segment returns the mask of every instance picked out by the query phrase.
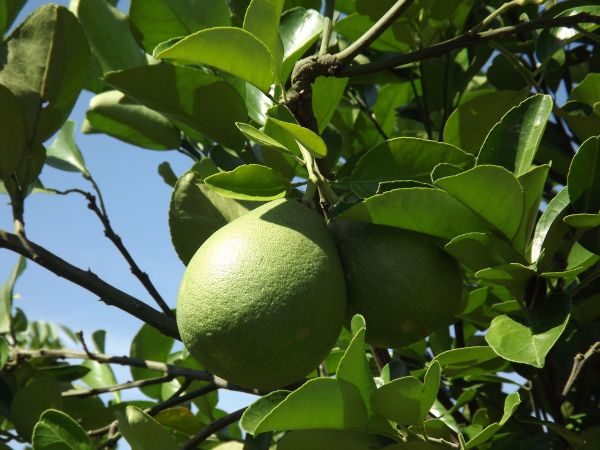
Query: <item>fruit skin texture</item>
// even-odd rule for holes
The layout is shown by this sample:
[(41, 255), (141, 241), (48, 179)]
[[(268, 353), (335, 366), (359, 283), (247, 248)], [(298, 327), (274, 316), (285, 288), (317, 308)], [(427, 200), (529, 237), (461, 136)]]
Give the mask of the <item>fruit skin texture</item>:
[(346, 278), (349, 304), (348, 309), (350, 316), (358, 312), (365, 317), (367, 328), (366, 339), (371, 345), (387, 348), (397, 348), (417, 341), (427, 336), (438, 327), (449, 325), (460, 301), (462, 289), (461, 271), (456, 261), (440, 249), (433, 240), (422, 234), (390, 227), (357, 222), (338, 221), (330, 225), (339, 251)]
[(194, 357), (208, 370), (232, 383), (248, 388), (271, 389), (287, 385), (299, 380), (318, 366), (327, 355), (338, 337), (346, 315), (346, 295), (343, 274), (335, 244), (323, 220), (318, 214), (293, 200), (282, 199), (265, 204), (221, 228), (205, 241), (190, 261), (180, 287), (177, 306), (177, 323), (183, 342)]

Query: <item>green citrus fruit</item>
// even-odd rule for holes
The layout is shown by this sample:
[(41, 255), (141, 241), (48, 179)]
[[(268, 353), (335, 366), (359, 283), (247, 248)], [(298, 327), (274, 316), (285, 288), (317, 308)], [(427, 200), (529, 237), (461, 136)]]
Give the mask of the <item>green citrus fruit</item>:
[(365, 317), (367, 328), (366, 341), (378, 347), (395, 348), (417, 341), (427, 336), (435, 329), (450, 323), (460, 301), (462, 289), (461, 272), (456, 261), (439, 248), (433, 240), (425, 235), (395, 228), (356, 222), (335, 222), (331, 226), (341, 258), (346, 280), (350, 314), (360, 313)]
[(190, 261), (180, 287), (177, 306), (177, 321), (182, 340), (192, 355), (208, 370), (232, 383), (248, 388), (271, 389), (287, 385), (300, 379), (316, 367), (327, 355), (339, 335), (346, 314), (346, 295), (343, 274), (335, 245), (322, 218), (296, 201), (282, 199), (265, 204), (221, 228), (205, 241)]

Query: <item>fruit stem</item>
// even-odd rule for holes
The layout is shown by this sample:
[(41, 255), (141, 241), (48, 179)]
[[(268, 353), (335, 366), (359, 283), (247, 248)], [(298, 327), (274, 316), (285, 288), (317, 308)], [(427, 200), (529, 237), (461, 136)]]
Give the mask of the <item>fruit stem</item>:
[[(309, 187), (312, 182), (316, 187), (319, 194), (321, 207), (325, 213), (328, 205), (333, 205), (339, 202), (339, 198), (333, 190), (326, 179), (320, 172), (313, 156), (299, 143), (298, 144), (300, 149), (309, 175)], [(307, 197), (309, 189), (307, 187), (307, 192), (305, 195), (305, 200), (309, 200), (313, 197)]]

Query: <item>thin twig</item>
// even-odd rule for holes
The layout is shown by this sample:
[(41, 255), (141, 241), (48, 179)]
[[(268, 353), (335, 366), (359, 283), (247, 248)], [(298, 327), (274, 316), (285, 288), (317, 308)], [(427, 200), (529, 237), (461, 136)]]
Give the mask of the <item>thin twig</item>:
[(335, 72), (335, 76), (344, 77), (369, 74), (386, 70), (418, 61), (444, 55), (455, 50), (470, 47), (503, 37), (544, 28), (561, 27), (573, 28), (582, 23), (591, 23), (600, 24), (600, 16), (587, 13), (580, 13), (575, 15), (550, 18), (544, 18), (482, 32), (475, 32), (469, 31), (459, 36), (422, 49), (375, 61), (370, 63), (338, 68)]
[(567, 381), (563, 389), (562, 394), (563, 397), (567, 396), (573, 385), (577, 379), (585, 363), (595, 354), (600, 352), (600, 341), (595, 343), (583, 354), (579, 353), (574, 357), (574, 361), (572, 369)]
[(166, 376), (134, 381), (124, 383), (100, 388), (83, 389), (75, 389), (62, 392), (62, 397), (75, 397), (84, 398), (94, 396), (105, 393), (115, 392), (128, 389), (139, 388), (153, 385), (166, 383), (172, 381), (175, 377), (172, 375), (166, 375)]
[(180, 448), (183, 450), (188, 450), (195, 449), (197, 445), (204, 441), (213, 434), (217, 432), (240, 419), (246, 408), (244, 407), (217, 420), (206, 427), (202, 430), (193, 438)]
[(165, 314), (174, 318), (174, 315), (171, 309), (166, 303), (150, 279), (147, 273), (141, 269), (123, 243), (121, 238), (113, 229), (100, 191), (93, 178), (89, 177), (90, 182), (92, 183), (96, 192), (99, 203), (96, 200), (96, 196), (88, 192), (78, 189), (71, 189), (64, 191), (53, 190), (55, 193), (64, 195), (75, 193), (84, 196), (88, 203), (88, 208), (94, 212), (104, 227), (104, 234), (115, 246), (129, 265), (131, 272), (140, 282)]
[(329, 46), (332, 31), (333, 19), (333, 15), (335, 8), (335, 0), (325, 0), (325, 4), (323, 29), (322, 38), (319, 51), (319, 55), (322, 55), (326, 54)]
[(355, 100), (357, 105), (369, 119), (377, 131), (384, 140), (388, 140), (388, 137), (382, 127), (377, 120), (372, 110), (360, 96), (358, 93), (355, 93), (350, 90), (351, 96)]
[(415, 0), (398, 0), (378, 21), (357, 40), (343, 50), (334, 55), (339, 64), (345, 64), (353, 60), (359, 53), (365, 49), (393, 24), (411, 5)]
[(114, 306), (149, 324), (166, 335), (180, 340), (179, 333), (174, 319), (161, 312), (156, 310), (143, 302), (107, 283), (89, 270), (85, 271), (71, 264), (44, 248), (26, 239), (25, 242), (15, 234), (0, 230), (0, 248), (5, 248), (22, 255), (57, 275), (70, 281), (99, 296), (100, 300), (108, 305)]

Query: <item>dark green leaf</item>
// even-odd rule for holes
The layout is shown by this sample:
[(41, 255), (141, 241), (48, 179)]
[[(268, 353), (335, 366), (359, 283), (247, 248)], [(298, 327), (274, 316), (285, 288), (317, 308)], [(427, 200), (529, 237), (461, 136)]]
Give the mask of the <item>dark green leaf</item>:
[(510, 263), (481, 270), (475, 273), (476, 277), (487, 282), (506, 287), (517, 300), (524, 300), (526, 295), (527, 289), (530, 283), (537, 274), (533, 269), (518, 263)]
[(132, 25), (143, 47), (151, 55), (156, 46), (162, 42), (178, 37), (185, 36), (202, 29), (230, 24), (229, 12), (225, 0), (181, 0), (177, 1), (163, 0), (131, 0), (129, 14)]
[(0, 162), (0, 179), (7, 178), (15, 172), (26, 150), (26, 122), (18, 100), (6, 87), (0, 84), (0, 146), (3, 150)]
[(502, 166), (519, 176), (530, 170), (530, 166), (537, 151), (549, 117), (552, 111), (553, 102), (551, 96), (538, 94), (525, 100), (505, 114), (500, 121), (492, 129), (486, 138), (478, 155), (477, 164), (492, 164)]
[(568, 187), (570, 202), (575, 212), (596, 214), (600, 209), (600, 137), (594, 137), (585, 141), (581, 146), (573, 158), (570, 167), (568, 177)]
[(485, 233), (472, 232), (466, 234), (460, 235), (451, 240), (443, 249), (475, 272), (486, 268), (514, 262), (523, 263), (527, 262), (507, 242), (493, 235)]
[(82, 427), (74, 420), (65, 413), (52, 409), (45, 411), (41, 416), (39, 421), (35, 426), (33, 433), (33, 450), (91, 450), (96, 449), (90, 438)]
[(85, 165), (85, 162), (80, 150), (75, 141), (75, 122), (71, 120), (67, 120), (62, 127), (58, 135), (46, 151), (47, 156), (46, 163), (51, 166), (62, 170), (69, 171), (80, 172), (89, 177), (89, 173)]
[(435, 166), (441, 163), (450, 163), (462, 167), (470, 167), (475, 162), (472, 156), (451, 145), (440, 142), (408, 137), (401, 137), (388, 140), (376, 146), (364, 154), (356, 165), (351, 178), (353, 191), (366, 198), (375, 194), (380, 182), (410, 179), (408, 180), (429, 181), (431, 172)]
[(600, 104), (600, 74), (596, 73), (588, 73), (582, 81), (572, 90), (568, 101), (558, 113), (565, 118), (570, 127), (578, 138), (583, 141), (593, 136), (600, 134)]
[(274, 170), (268, 167), (256, 164), (249, 164), (240, 166), (229, 172), (223, 172), (212, 175), (206, 178), (204, 182), (208, 187), (221, 195), (226, 197), (240, 200), (263, 201), (273, 200), (284, 197), (290, 187), (289, 181)]
[(128, 18), (125, 14), (104, 0), (73, 0), (70, 5), (71, 10), (76, 14), (82, 24), (94, 55), (105, 74), (110, 71), (139, 67), (147, 64), (146, 59), (132, 35)]
[(286, 434), (278, 443), (277, 450), (369, 450), (380, 446), (380, 441), (376, 435), (347, 430), (297, 430)]
[(367, 411), (359, 391), (354, 385), (345, 381), (326, 378), (318, 378), (307, 381), (303, 386), (291, 393), (280, 403), (271, 410), (253, 429), (248, 431), (256, 435), (264, 432), (275, 431), (306, 429), (363, 429), (367, 423)]
[(27, 120), (28, 143), (30, 147), (45, 141), (60, 127), (69, 114), (86, 80), (89, 62), (89, 49), (84, 32), (76, 17), (66, 8), (53, 4), (46, 4), (38, 9), (22, 23), (0, 47), (0, 59), (5, 61), (0, 69), (0, 83), (10, 89), (20, 102), (22, 110)]
[(202, 185), (202, 181), (195, 172), (187, 172), (178, 181), (173, 192), (169, 212), (169, 224), (172, 242), (178, 255), (182, 261), (186, 265), (202, 243), (216, 231), (227, 223), (244, 214), (249, 210), (248, 206), (232, 199), (225, 198)]
[[(148, 324), (144, 324), (133, 339), (130, 351), (130, 357), (139, 359), (166, 362), (174, 343), (174, 339), (164, 335)], [(132, 377), (136, 380), (146, 379), (161, 376), (161, 373), (147, 369), (131, 367), (131, 371)], [(161, 389), (160, 385), (153, 385), (141, 388), (142, 392), (149, 397), (157, 399), (161, 399)]]
[(34, 371), (41, 375), (52, 377), (63, 382), (71, 382), (80, 379), (90, 372), (90, 368), (80, 365), (58, 364), (59, 365), (36, 367)]
[(172, 59), (182, 63), (193, 64), (206, 64), (234, 75), (253, 84), (264, 92), (268, 92), (273, 81), (272, 58), (266, 46), (252, 34), (240, 28), (226, 27), (216, 27), (196, 32), (179, 41), (170, 47), (159, 52), (155, 56), (160, 59)]
[[(167, 64), (157, 64), (108, 74), (105, 80), (142, 104), (161, 113), (177, 122), (189, 127), (207, 137), (231, 148), (238, 149), (243, 146), (243, 138), (235, 126), (235, 122), (248, 120), (244, 101), (234, 88), (217, 76), (195, 69)], [(164, 82), (171, 79), (169, 83)]]
[(497, 433), (510, 418), (514, 413), (521, 401), (518, 392), (513, 392), (505, 398), (503, 415), (499, 422), (495, 422), (489, 425), (469, 441), (466, 445), (466, 449), (478, 448), (483, 443), (490, 439), (493, 435)]
[(309, 10), (299, 7), (285, 12), (281, 19), (280, 30), (280, 34), (284, 48), (284, 61), (282, 66), (280, 79), (284, 83), (290, 75), (295, 64), (317, 39), (322, 31), (322, 26), (323, 18), (316, 10)]
[(115, 414), (117, 418), (119, 429), (133, 450), (177, 450), (178, 446), (170, 435), (168, 431), (159, 424), (155, 419), (133, 406), (128, 406), (124, 414), (118, 410)]
[(569, 215), (564, 217), (563, 221), (572, 227), (579, 228), (592, 228), (600, 225), (600, 213), (596, 214), (575, 214)]
[(494, 318), (491, 323), (485, 339), (498, 355), (509, 361), (517, 362), (531, 365), (543, 369), (546, 355), (554, 345), (566, 327), (570, 316), (560, 305), (548, 303), (542, 311), (536, 311), (528, 322), (518, 321), (506, 315), (501, 315)]
[(2, 36), (10, 27), (20, 11), (26, 3), (26, 0), (4, 0), (0, 5), (0, 36)]
[(503, 362), (493, 350), (491, 347), (483, 346), (476, 346), (462, 348), (452, 349), (439, 354), (435, 358), (440, 364), (444, 374), (449, 377), (460, 376), (464, 376), (468, 374), (478, 374), (497, 369)]
[[(504, 234), (508, 239), (512, 239), (517, 232), (522, 219), (523, 207), (523, 192), (520, 184), (512, 173), (499, 166), (478, 166), (460, 174), (436, 180), (435, 185), (442, 188), (486, 221), (490, 226)], [(489, 199), (494, 199), (493, 203)]]
[(0, 335), (0, 369), (1, 371), (9, 357), (9, 346), (8, 342), (4, 336)]
[(524, 94), (512, 91), (495, 91), (481, 94), (467, 101), (456, 108), (447, 121), (444, 130), (444, 140), (472, 154), (477, 154), (492, 127), (497, 123), (508, 110), (517, 105), (523, 100)]
[(399, 83), (387, 84), (382, 86), (377, 93), (377, 99), (372, 109), (375, 117), (378, 123), (387, 135), (391, 135), (396, 130), (397, 114), (397, 108), (407, 104), (415, 97), (410, 82), (401, 82)]
[(48, 409), (61, 409), (62, 405), (62, 400), (60, 386), (58, 381), (52, 378), (41, 377), (43, 378), (36, 378), (16, 393), (10, 407), (10, 416), (17, 432), (25, 439), (30, 440), (35, 426), (42, 413)]
[(349, 80), (348, 78), (326, 77), (317, 77), (312, 86), (312, 105), (315, 117), (317, 121), (319, 132), (321, 135), (331, 120), (342, 98)]
[(103, 92), (91, 99), (82, 128), (84, 133), (96, 133), (101, 132), (121, 140), (140, 147), (159, 150), (176, 149), (181, 145), (181, 134), (163, 115), (128, 98), (121, 92), (115, 90)]
[(466, 207), (445, 191), (427, 188), (407, 188), (405, 189), (395, 189), (369, 198), (340, 214), (339, 218), (343, 219), (360, 221), (402, 228), (427, 234), (448, 239), (471, 231), (486, 232), (485, 225)]
[(0, 333), (8, 333), (10, 330), (10, 323), (12, 312), (12, 306), (14, 286), (17, 280), (26, 267), (26, 259), (23, 257), (19, 257), (17, 263), (6, 282), (0, 287)]

